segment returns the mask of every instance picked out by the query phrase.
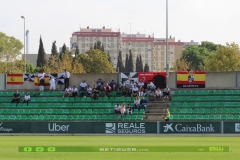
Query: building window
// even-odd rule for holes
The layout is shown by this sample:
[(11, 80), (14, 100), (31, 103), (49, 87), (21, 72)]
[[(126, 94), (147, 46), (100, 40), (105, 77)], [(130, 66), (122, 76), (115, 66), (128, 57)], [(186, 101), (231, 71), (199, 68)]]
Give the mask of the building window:
[(97, 32), (101, 32), (101, 30), (97, 30)]
[(96, 30), (92, 30), (92, 32), (96, 32)]
[(88, 44), (85, 45), (88, 47)]
[(131, 43), (128, 44), (131, 45)]

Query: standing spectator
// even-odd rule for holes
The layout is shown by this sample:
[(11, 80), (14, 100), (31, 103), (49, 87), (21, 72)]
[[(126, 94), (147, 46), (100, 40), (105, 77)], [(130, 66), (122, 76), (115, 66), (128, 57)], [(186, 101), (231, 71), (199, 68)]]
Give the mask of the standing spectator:
[(44, 86), (45, 82), (44, 78), (45, 74), (42, 70), (42, 72), (38, 74), (39, 81), (40, 85), (39, 83), (39, 88), (40, 92), (43, 91), (44, 91)]
[(55, 91), (56, 89), (56, 80), (50, 76), (49, 82), (50, 84), (50, 91)]
[(169, 85), (167, 85), (163, 92), (164, 98), (169, 98), (170, 90), (171, 89), (167, 86)]
[(97, 85), (94, 85), (93, 90), (92, 98), (95, 100), (97, 100), (99, 96), (97, 87), (95, 86)]
[(166, 109), (165, 112), (164, 117), (163, 115), (163, 119), (166, 121), (169, 121), (170, 117), (170, 113), (168, 109)]
[(143, 96), (140, 102), (140, 108), (143, 108), (145, 110), (147, 106), (147, 100), (145, 100), (144, 96)]
[(74, 100), (77, 96), (78, 90), (75, 85), (74, 85), (72, 89), (71, 97), (72, 95), (74, 98)]
[(158, 98), (156, 97), (160, 97), (160, 100), (162, 100), (162, 93), (159, 87), (158, 87), (156, 91), (155, 90), (154, 99), (155, 100)]
[(106, 96), (110, 97), (111, 95), (111, 88), (107, 82), (106, 87), (104, 87), (105, 89), (105, 96)]
[(80, 82), (80, 87), (79, 91), (86, 91), (87, 83), (86, 84), (85, 80), (82, 80), (81, 84)]
[(27, 107), (30, 100), (30, 97), (29, 92), (26, 92), (25, 97), (24, 95), (23, 103), (27, 102), (25, 103), (27, 103)]
[(71, 95), (72, 91), (71, 87), (69, 85), (65, 90), (65, 92), (63, 94), (63, 98), (66, 96), (70, 97), (69, 96)]
[(14, 95), (13, 94), (13, 98), (11, 102), (11, 103), (15, 103), (16, 101), (16, 107), (20, 101), (20, 94), (19, 94), (17, 89)]
[(132, 92), (131, 97), (134, 97), (138, 95), (139, 88), (138, 90), (138, 88), (135, 84), (133, 88), (132, 87)]
[(87, 96), (91, 96), (92, 94), (92, 89), (88, 84), (87, 89)]
[(141, 110), (140, 109), (140, 99), (137, 95), (136, 98), (134, 101), (133, 112), (134, 110), (135, 109)]
[(64, 75), (64, 79), (65, 89), (69, 86), (69, 82), (70, 74), (65, 68), (64, 72), (65, 70)]
[(128, 115), (132, 115), (132, 111), (133, 111), (129, 103), (127, 106), (126, 112)]
[(112, 91), (115, 91), (116, 89), (117, 84), (113, 81), (115, 80), (112, 80), (109, 84), (109, 85), (112, 89)]

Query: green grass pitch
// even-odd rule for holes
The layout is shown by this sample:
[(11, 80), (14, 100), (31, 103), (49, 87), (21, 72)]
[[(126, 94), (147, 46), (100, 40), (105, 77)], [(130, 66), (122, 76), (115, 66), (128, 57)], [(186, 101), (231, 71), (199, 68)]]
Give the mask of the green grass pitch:
[[(156, 160), (224, 160), (238, 160), (240, 156), (240, 137), (194, 137), (154, 136), (136, 136), (131, 136), (0, 136), (0, 160)], [(66, 152), (50, 153), (46, 152), (40, 153), (30, 153), (18, 152), (18, 146), (104, 146), (110, 146), (114, 147), (121, 146), (189, 146), (230, 146), (230, 152), (221, 153), (197, 152), (128, 152), (107, 152), (103, 153), (99, 152)]]

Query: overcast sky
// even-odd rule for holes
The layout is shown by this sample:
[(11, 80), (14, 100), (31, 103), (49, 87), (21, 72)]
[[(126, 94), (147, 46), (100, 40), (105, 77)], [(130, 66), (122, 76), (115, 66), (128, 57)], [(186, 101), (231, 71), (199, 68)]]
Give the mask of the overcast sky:
[[(70, 47), (70, 38), (72, 33), (80, 28), (93, 27), (100, 27), (105, 26), (114, 29), (120, 28), (120, 32), (131, 33), (143, 33), (150, 34), (154, 33), (155, 37), (161, 38), (166, 36), (166, 0), (0, 0), (0, 32), (3, 32), (9, 36), (13, 36), (23, 42), (23, 24), (22, 14), (26, 19), (26, 27), (29, 31), (29, 53), (37, 53), (39, 45), (39, 37), (42, 36), (44, 46), (46, 53), (51, 53), (52, 42), (56, 39), (58, 48), (65, 43)], [(169, 6), (169, 35), (176, 38), (176, 40), (187, 41), (193, 40), (198, 42), (205, 41), (211, 41), (215, 43), (225, 44), (227, 42), (235, 42), (240, 44), (240, 0), (168, 0)]]

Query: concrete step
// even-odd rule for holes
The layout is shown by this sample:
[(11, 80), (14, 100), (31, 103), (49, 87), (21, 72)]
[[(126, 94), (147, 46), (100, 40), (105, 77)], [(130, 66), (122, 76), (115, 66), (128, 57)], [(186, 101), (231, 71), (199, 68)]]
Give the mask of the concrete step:
[(164, 113), (166, 109), (169, 109), (167, 108), (146, 108), (146, 113)]
[(156, 121), (163, 120), (163, 115), (161, 114), (145, 114), (146, 117), (145, 120), (155, 121), (154, 120)]

